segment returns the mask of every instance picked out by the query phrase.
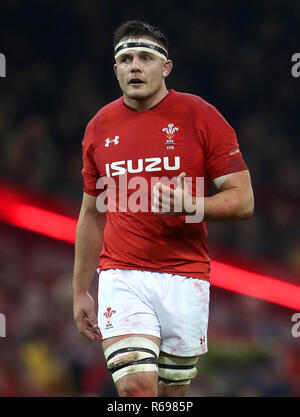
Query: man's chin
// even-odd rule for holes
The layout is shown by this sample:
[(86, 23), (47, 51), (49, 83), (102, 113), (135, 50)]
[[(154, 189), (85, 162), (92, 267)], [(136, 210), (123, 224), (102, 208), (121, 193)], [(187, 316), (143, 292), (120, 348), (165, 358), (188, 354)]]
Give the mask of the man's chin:
[(144, 87), (146, 86), (141, 86), (137, 88), (131, 87), (128, 88), (127, 91), (124, 91), (124, 94), (131, 99), (136, 99), (136, 100), (140, 99), (144, 99), (150, 96), (151, 96), (151, 92), (147, 91), (148, 90)]
[(140, 99), (144, 99), (151, 95), (150, 94), (146, 92), (138, 91), (129, 91), (131, 92), (126, 92), (126, 94), (130, 99), (134, 99), (136, 100)]

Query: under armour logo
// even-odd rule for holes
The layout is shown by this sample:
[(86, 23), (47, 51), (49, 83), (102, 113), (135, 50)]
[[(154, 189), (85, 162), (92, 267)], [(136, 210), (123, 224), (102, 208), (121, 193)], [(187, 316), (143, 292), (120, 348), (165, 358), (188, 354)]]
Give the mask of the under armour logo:
[(105, 141), (105, 147), (109, 147), (109, 146), (110, 143), (114, 143), (116, 146), (119, 142), (119, 136), (115, 136), (115, 138), (111, 140), (109, 139), (111, 138), (107, 138)]

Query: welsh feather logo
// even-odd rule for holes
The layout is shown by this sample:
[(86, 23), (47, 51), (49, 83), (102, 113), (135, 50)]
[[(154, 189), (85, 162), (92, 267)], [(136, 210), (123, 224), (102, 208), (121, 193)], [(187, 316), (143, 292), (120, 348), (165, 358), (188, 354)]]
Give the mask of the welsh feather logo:
[(167, 128), (163, 128), (162, 131), (165, 132), (165, 135), (167, 139), (165, 143), (166, 147), (167, 150), (171, 150), (174, 149), (174, 145), (176, 144), (173, 139), (174, 135), (176, 131), (179, 131), (179, 128), (174, 126), (174, 124), (173, 123), (169, 123)]
[(106, 328), (105, 329), (113, 328), (111, 321), (111, 318), (114, 313), (116, 313), (116, 311), (111, 309), (111, 307), (109, 307), (105, 310), (107, 311), (102, 315), (105, 316), (107, 320), (106, 324)]

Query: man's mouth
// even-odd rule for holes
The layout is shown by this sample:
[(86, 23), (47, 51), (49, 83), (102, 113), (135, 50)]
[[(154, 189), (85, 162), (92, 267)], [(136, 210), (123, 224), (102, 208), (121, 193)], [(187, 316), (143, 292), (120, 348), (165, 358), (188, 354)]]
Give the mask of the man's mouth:
[(144, 84), (144, 81), (140, 80), (142, 79), (136, 78), (132, 78), (129, 82), (130, 85), (135, 85)]

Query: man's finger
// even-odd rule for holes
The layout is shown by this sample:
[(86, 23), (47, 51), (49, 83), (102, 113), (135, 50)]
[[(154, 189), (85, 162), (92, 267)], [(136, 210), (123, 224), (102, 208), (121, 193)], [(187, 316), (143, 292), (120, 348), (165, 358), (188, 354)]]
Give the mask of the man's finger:
[(89, 340), (92, 341), (97, 340), (98, 336), (92, 332), (86, 329), (85, 329), (80, 333), (83, 335)]
[(100, 332), (98, 326), (97, 327), (93, 326), (89, 323), (88, 324), (87, 330), (97, 337), (98, 339), (100, 336)]
[(153, 191), (153, 202), (152, 211), (156, 212), (160, 210), (161, 210), (162, 204), (162, 190), (161, 188), (162, 184), (160, 183), (158, 183), (154, 186)]
[(172, 203), (174, 199), (174, 189), (167, 186), (163, 184), (161, 184), (159, 198), (159, 202), (161, 207), (165, 205), (170, 206)]
[(177, 188), (182, 189), (184, 188), (184, 178), (186, 175), (186, 173), (184, 172), (180, 174), (177, 178)]
[(155, 212), (159, 210), (159, 198), (157, 194), (155, 194), (153, 198), (152, 212), (153, 211)]
[(166, 192), (174, 189), (162, 183), (156, 183), (154, 187), (153, 188), (153, 193), (157, 195), (160, 195), (161, 193)]
[(80, 332), (84, 329), (85, 325), (84, 319), (84, 315), (82, 311), (81, 313), (75, 316), (74, 319), (77, 327)]
[(98, 323), (97, 318), (94, 311), (92, 312), (90, 312), (87, 316), (88, 321), (94, 328), (98, 328)]
[(85, 317), (82, 322), (82, 324), (80, 332), (82, 334), (88, 339), (92, 341), (98, 339), (100, 335), (99, 336), (99, 331), (98, 327), (96, 328), (90, 323), (87, 317)]

